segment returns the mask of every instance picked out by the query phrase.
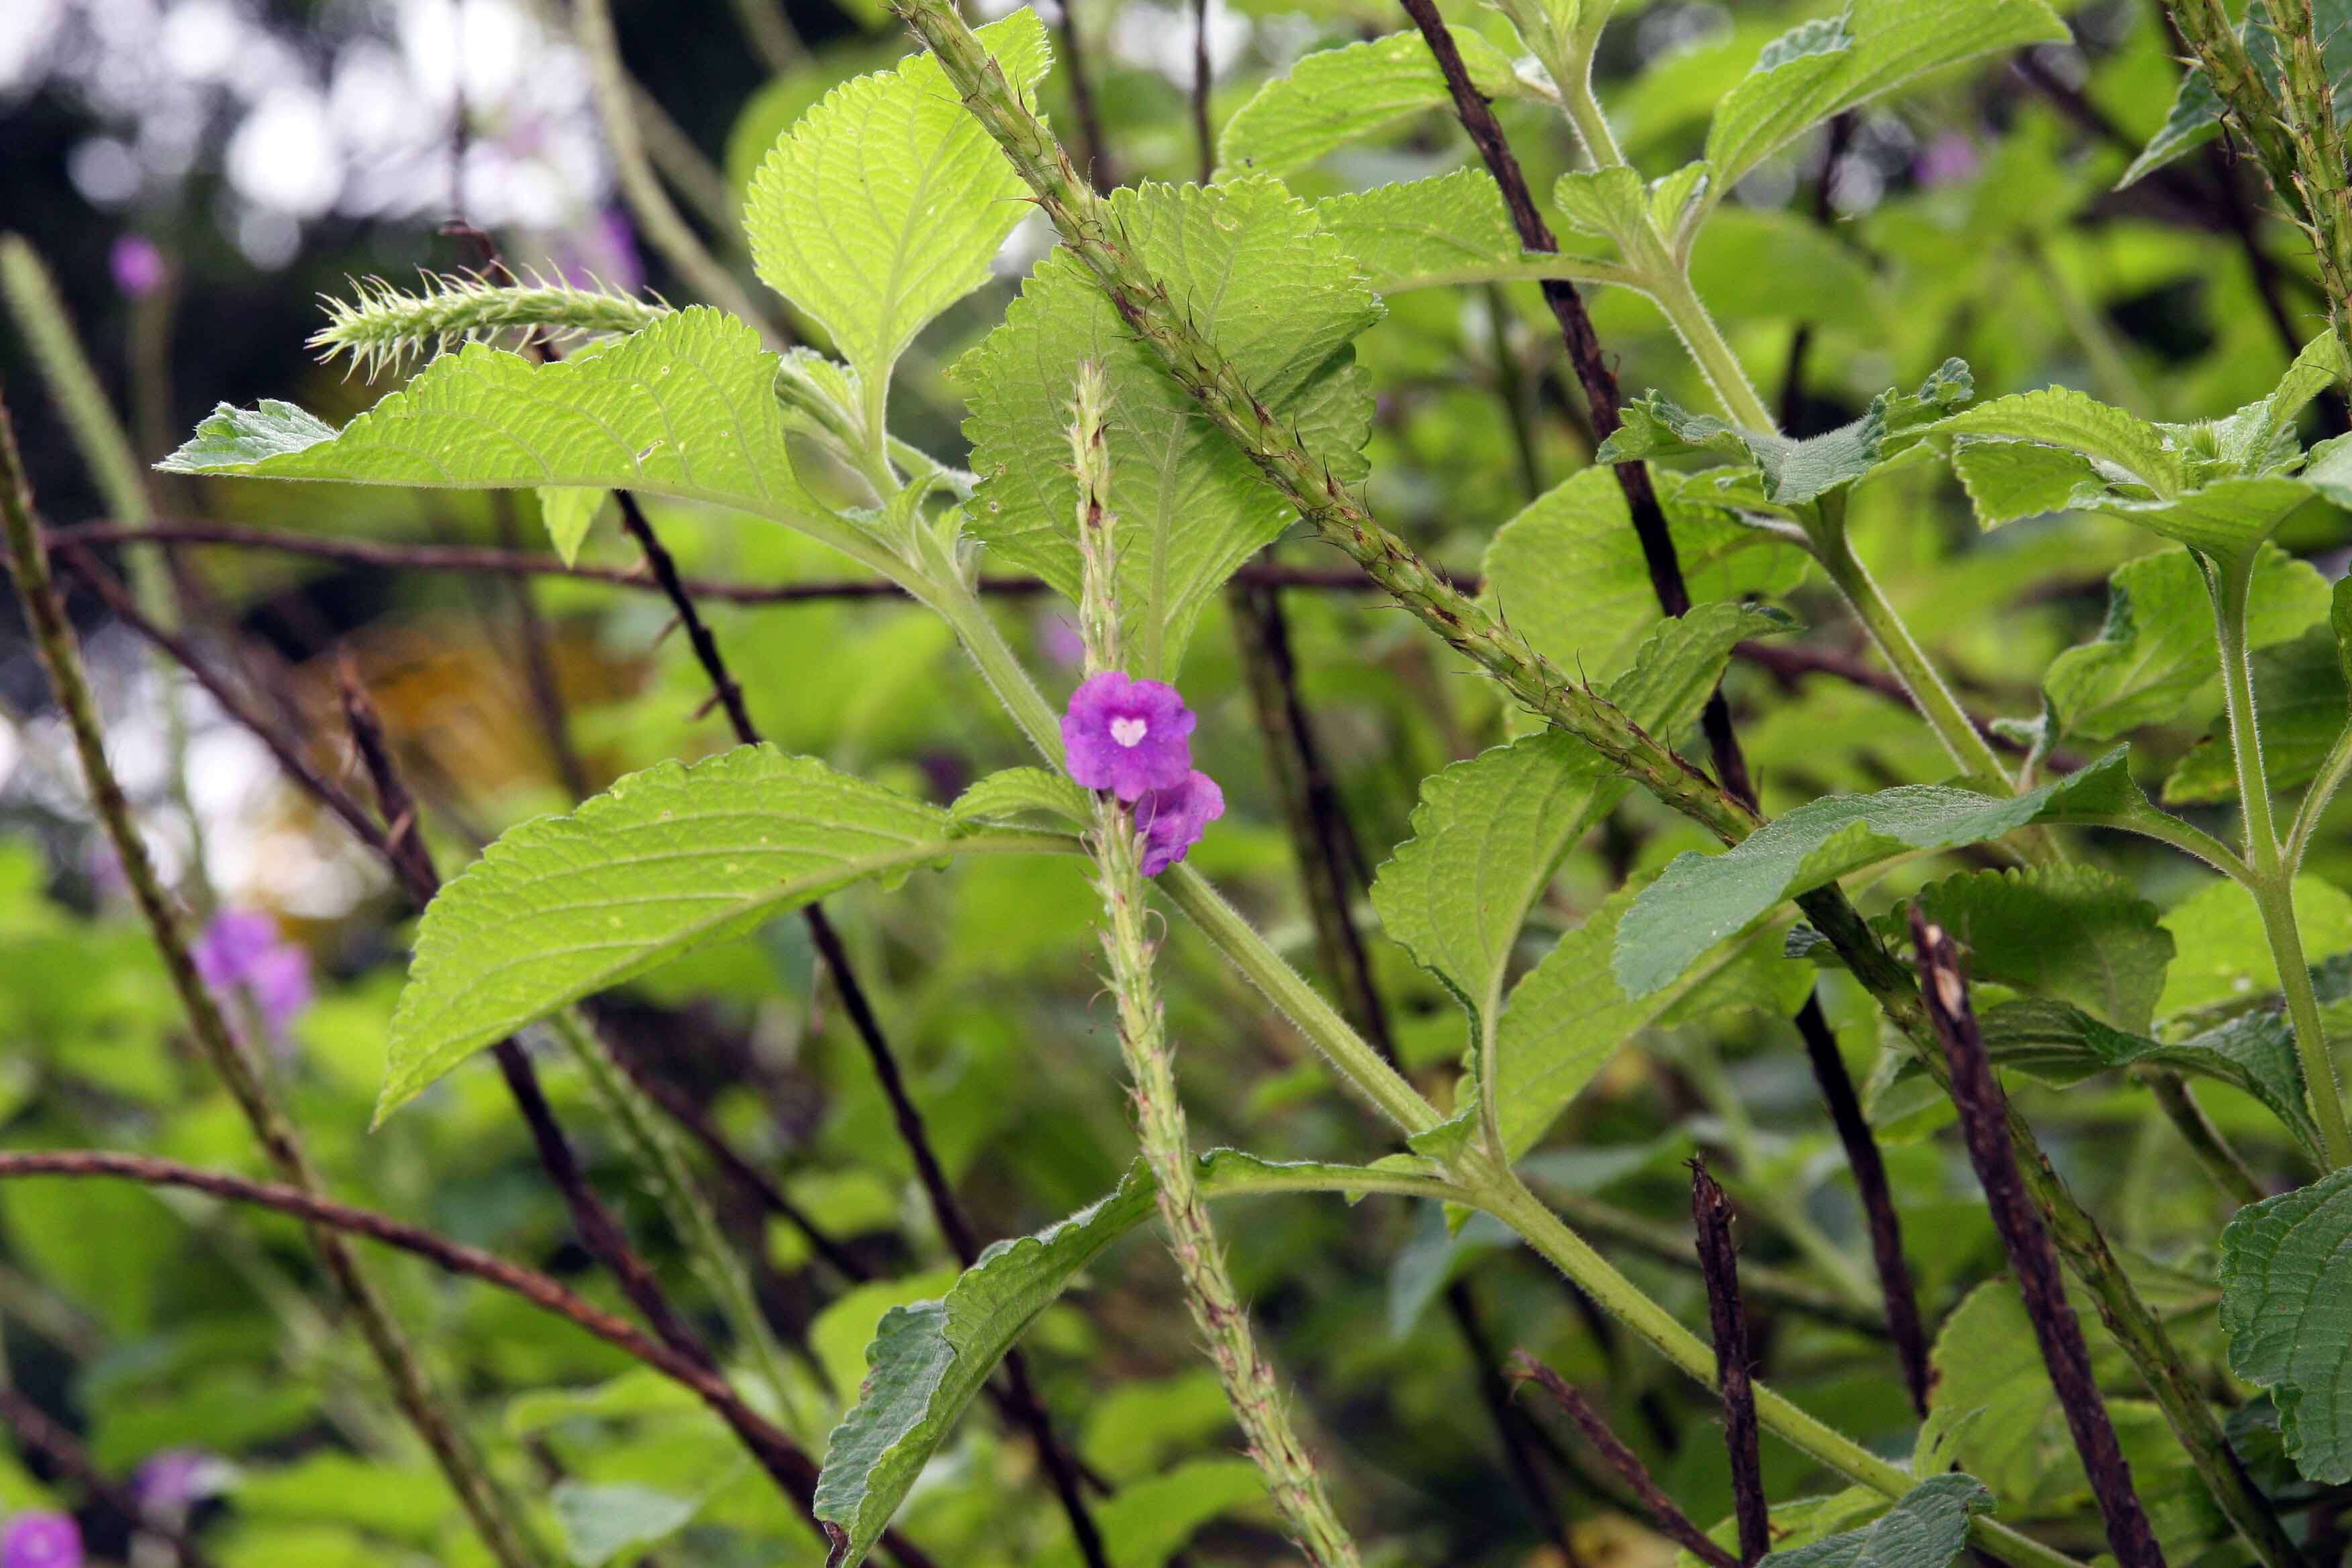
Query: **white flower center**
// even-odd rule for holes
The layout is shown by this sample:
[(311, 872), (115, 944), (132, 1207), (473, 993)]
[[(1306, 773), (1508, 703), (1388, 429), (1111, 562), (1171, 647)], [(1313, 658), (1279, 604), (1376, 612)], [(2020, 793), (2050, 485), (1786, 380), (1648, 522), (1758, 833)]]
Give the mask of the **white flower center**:
[(1139, 717), (1116, 717), (1110, 721), (1109, 729), (1112, 737), (1121, 747), (1133, 748), (1145, 738), (1149, 727), (1146, 720)]

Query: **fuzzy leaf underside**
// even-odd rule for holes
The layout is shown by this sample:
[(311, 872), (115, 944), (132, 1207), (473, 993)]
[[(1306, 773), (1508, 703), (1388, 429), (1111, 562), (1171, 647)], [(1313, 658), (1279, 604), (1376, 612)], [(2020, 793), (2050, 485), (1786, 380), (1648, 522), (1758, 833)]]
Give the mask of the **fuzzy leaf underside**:
[(2338, 1169), (2308, 1186), (2248, 1205), (2221, 1233), (2219, 1278), (2222, 1291), (2220, 1310), (2233, 1373), (2271, 1391), (2288, 1456), (2306, 1479), (2334, 1486), (2352, 1479), (2352, 1169)]
[(691, 765), (667, 762), (626, 777), (569, 815), (536, 818), (507, 832), (434, 900), (419, 926), (415, 962), (393, 1020), (379, 1118), (401, 1105), (476, 1050), (595, 992), (617, 984), (694, 947), (728, 938), (857, 880), (897, 878), (961, 853), (1055, 847), (1055, 840), (1032, 835), (953, 832), (946, 811), (766, 746), (740, 748)]
[[(985, 130), (959, 102), (937, 61), (928, 54), (912, 57), (896, 69), (856, 78), (835, 89), (775, 144), (751, 184), (743, 218), (755, 268), (761, 279), (824, 327), (841, 353), (871, 384), (878, 384), (924, 326), (988, 279), (990, 260), (1021, 216), (1025, 187)], [(1051, 57), (1044, 23), (1025, 7), (978, 30), (1014, 92), (1027, 97), (1046, 73)]]
[(702, 500), (792, 522), (823, 511), (797, 481), (786, 447), (785, 419), (772, 392), (778, 362), (750, 326), (707, 307), (693, 307), (558, 362), (542, 364), (478, 342), (435, 360), (410, 382), (338, 431), (290, 405), (267, 401), (252, 411), (221, 405), (187, 443), (159, 465), (163, 471), (456, 489), (595, 486)]
[[(1102, 364), (1110, 388), (1107, 428), (1123, 627), (1137, 674), (1172, 679), (1200, 607), (1243, 563), (1295, 521), (1297, 513), (1120, 320), (1091, 273), (1064, 247), (1038, 265), (1000, 326), (950, 372), (968, 395), (973, 468), (983, 479), (970, 511), (970, 527), (1004, 563), (1035, 572), (1075, 600), (1080, 577), (1067, 434), (1073, 383), (1082, 360)], [(1154, 184), (1113, 192), (1109, 208), (1127, 246), (1165, 287), (1171, 301), (1227, 355), (1244, 381), (1339, 479), (1361, 477), (1373, 400), (1349, 344), (1382, 310), (1361, 271), (1316, 224), (1311, 210), (1270, 178), (1249, 177), (1206, 189)]]
[(1790, 1550), (1770, 1552), (1761, 1562), (1772, 1568), (1947, 1568), (1966, 1547), (1970, 1517), (1992, 1510), (1993, 1495), (1981, 1482), (1966, 1474), (1943, 1474), (1923, 1479), (1870, 1524)]
[(2145, 801), (2129, 778), (2121, 747), (2077, 773), (2012, 798), (1995, 797), (1948, 785), (1903, 786), (1865, 795), (1821, 798), (1778, 817), (1730, 849), (1713, 855), (1687, 852), (1676, 858), (1638, 901), (1621, 925), (1615, 957), (1616, 976), (1630, 995), (1641, 996), (1668, 984), (1701, 954), (1779, 903), (1894, 855), (1976, 844), (2038, 822), (2122, 812)]

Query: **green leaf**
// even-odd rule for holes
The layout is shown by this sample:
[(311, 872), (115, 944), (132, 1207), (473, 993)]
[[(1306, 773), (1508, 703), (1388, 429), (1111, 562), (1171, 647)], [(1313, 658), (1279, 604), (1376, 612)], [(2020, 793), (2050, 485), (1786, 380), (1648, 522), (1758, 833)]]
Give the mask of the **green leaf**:
[[(2225, 107), (2200, 67), (2191, 65), (2184, 77), (2161, 126), (2116, 183), (2123, 189), (2219, 134)], [(2352, 112), (2352, 36), (2347, 36), (2352, 12), (2341, 0), (2315, 0), (2313, 35), (2321, 44), (2324, 68), (2332, 83), (2336, 113), (2339, 120)], [(2236, 29), (2255, 70), (2274, 95), (2281, 92), (2282, 68), (2275, 32), (2263, 0), (2252, 0)]]
[(563, 486), (614, 488), (718, 504), (807, 527), (823, 510), (796, 480), (786, 447), (784, 414), (771, 392), (779, 363), (751, 327), (712, 309), (695, 306), (635, 332), (544, 365), (477, 342), (433, 361), (402, 390), (390, 395), (339, 431), (289, 404), (266, 401), (252, 411), (221, 404), (187, 443), (158, 466), (163, 471), (456, 489)]
[[(2137, 727), (2171, 721), (2197, 690), (2218, 679), (2219, 654), (2213, 611), (2202, 572), (2187, 550), (2166, 550), (2126, 563), (2112, 575), (2106, 623), (2098, 639), (2059, 655), (2042, 685), (2063, 732), (2105, 742)], [(2265, 544), (2254, 562), (2247, 628), (2249, 646), (2261, 650), (2300, 636), (2326, 615), (2328, 584), (2314, 567)]]
[(2076, 864), (1962, 873), (1932, 885), (1917, 894), (1917, 906), (1963, 944), (1972, 979), (1999, 983), (2079, 1005), (2095, 1017), (2124, 1030), (2146, 1032), (2175, 949), (2172, 934), (2160, 926), (2158, 909), (2137, 894), (2128, 880), (2100, 868)]
[[(1584, 468), (1528, 506), (1496, 532), (1485, 553), (1483, 599), (1554, 664), (1599, 682), (1612, 679), (1629, 666), (1643, 640), (1664, 620), (1622, 492), (1606, 468)], [(1706, 503), (1704, 489), (1661, 472), (1655, 485), (1694, 603), (1790, 592), (1803, 577), (1807, 560), (1801, 549)]]
[(2101, 475), (2090, 459), (2074, 451), (2022, 441), (1961, 438), (1952, 443), (1951, 464), (1970, 500), (1979, 524), (1987, 529), (2064, 510), (2080, 486), (2097, 482)]
[(1906, 446), (1918, 427), (1971, 395), (1972, 382), (1965, 363), (1949, 359), (1915, 395), (1881, 394), (1862, 418), (1821, 436), (1799, 439), (1767, 432), (1743, 430), (1711, 416), (1695, 415), (1656, 392), (1624, 406), (1623, 422), (1596, 455), (1596, 462), (1607, 463), (1699, 452), (1719, 452), (1751, 466), (1762, 480), (1761, 499), (1777, 506), (1796, 508), (1863, 478)]
[(2352, 1169), (2338, 1169), (2305, 1187), (2248, 1205), (2222, 1230), (2219, 1278), (2222, 1291), (2220, 1310), (2233, 1373), (2271, 1391), (2288, 1457), (2305, 1479), (2335, 1486), (2352, 1479)]
[[(824, 327), (845, 359), (861, 374), (869, 398), (879, 398), (894, 363), (926, 324), (987, 279), (990, 262), (1023, 213), (1024, 184), (982, 124), (962, 108), (935, 58), (920, 54), (891, 71), (856, 78), (835, 89), (774, 146), (751, 184), (743, 219), (756, 269), (762, 279)], [(1042, 20), (1024, 7), (979, 30), (1013, 91), (1026, 99), (1047, 70), (1050, 54)]]
[(689, 766), (668, 762), (626, 777), (570, 815), (538, 818), (507, 832), (435, 899), (419, 927), (415, 962), (392, 1024), (379, 1121), (480, 1047), (575, 1001), (630, 979), (682, 952), (747, 932), (766, 920), (860, 879), (899, 877), (957, 854), (1050, 848), (1071, 841), (1023, 834), (952, 832), (945, 811), (762, 745), (738, 749)]
[(2116, 189), (2125, 189), (2219, 134), (2223, 105), (2200, 67), (2192, 66), (2180, 82), (2162, 124), (2118, 179)]
[(2246, 1013), (2183, 1040), (2165, 1042), (2112, 1028), (2069, 1003), (2035, 999), (2000, 1004), (1985, 1011), (1981, 1022), (1988, 1052), (1995, 1062), (2063, 1089), (2095, 1075), (2146, 1063), (2199, 1075), (2238, 1088), (2269, 1110), (2309, 1151), (2317, 1152), (2317, 1134), (2307, 1110), (2303, 1079), (2289, 1025), (2276, 1008)]
[[(2255, 655), (2252, 660), (2259, 733), (2268, 785), (2273, 793), (2295, 789), (2315, 778), (2347, 721), (2347, 689), (2341, 652), (2332, 627), (2315, 627), (2299, 638)], [(2238, 788), (2234, 751), (2224, 719), (2177, 764), (2162, 786), (2166, 805), (2217, 803), (2237, 799)]]
[(2091, 461), (2106, 478), (2137, 484), (2160, 495), (2170, 495), (2189, 482), (2185, 463), (2157, 426), (2068, 387), (2053, 387), (1995, 399), (1948, 416), (1934, 428), (1937, 435), (2027, 442), (2074, 453)]
[[(2168, 911), (2163, 923), (2175, 935), (2178, 955), (2157, 1008), (2159, 1019), (2211, 1005), (2247, 1001), (2279, 989), (2279, 974), (2252, 895), (2235, 882), (2218, 879)], [(2352, 948), (2352, 898), (2317, 876), (2303, 875), (2294, 881), (2293, 902), (2307, 953), (2336, 953)]]
[(627, 1552), (643, 1553), (677, 1533), (694, 1519), (707, 1501), (707, 1496), (692, 1496), (630, 1483), (593, 1484), (565, 1479), (555, 1486), (549, 1498), (564, 1542), (566, 1558), (577, 1568), (598, 1568)]
[(1770, 1552), (1762, 1561), (1773, 1568), (1947, 1568), (1966, 1547), (1971, 1515), (1992, 1511), (1993, 1495), (1981, 1482), (1966, 1474), (1943, 1474), (1922, 1480), (1871, 1524), (1795, 1549)]
[(1648, 189), (1636, 171), (1620, 163), (1597, 170), (1569, 172), (1556, 182), (1552, 199), (1566, 225), (1580, 233), (1612, 239), (1630, 257), (1637, 254), (1650, 230), (1651, 212)]
[(1701, 954), (1781, 901), (1896, 854), (1958, 847), (1990, 839), (2034, 823), (2124, 812), (2141, 801), (2120, 747), (2081, 771), (2016, 797), (1995, 797), (1948, 785), (1904, 786), (1866, 795), (1821, 798), (1778, 817), (1734, 847), (1716, 855), (1685, 852), (1642, 895), (1621, 926), (1614, 963), (1619, 982), (1630, 995), (1642, 996), (1667, 985)]
[(1042, 816), (1056, 826), (1090, 829), (1094, 821), (1094, 796), (1066, 776), (1039, 768), (1024, 767), (1003, 770), (972, 783), (949, 809), (953, 827), (1032, 826)]
[(1382, 294), (1466, 283), (1560, 277), (1593, 282), (1626, 281), (1630, 275), (1614, 262), (1575, 255), (1552, 255), (1524, 250), (1495, 181), (1483, 168), (1464, 168), (1436, 178), (1389, 184), (1318, 202), (1315, 210), (1319, 223), (1364, 269), (1372, 289)]
[(603, 488), (548, 486), (538, 489), (542, 521), (559, 557), (566, 566), (574, 564), (586, 537), (608, 494)]
[[(1306, 55), (1283, 77), (1269, 79), (1227, 121), (1219, 139), (1215, 182), (1223, 184), (1244, 173), (1287, 175), (1354, 142), (1376, 134), (1401, 120), (1450, 104), (1450, 92), (1424, 39), (1414, 30)], [(1474, 30), (1450, 28), (1474, 86), (1486, 97), (1533, 96), (1534, 90), (1519, 79), (1510, 58)]]
[(1806, 22), (1766, 47), (1752, 71), (1717, 105), (1704, 154), (1715, 172), (1716, 187), (1724, 191), (1811, 126), (1924, 75), (1975, 57), (2035, 42), (2067, 42), (2068, 29), (2042, 0), (1853, 0), (1839, 17)]
[[(1075, 479), (1068, 466), (1068, 404), (1080, 362), (1102, 363), (1111, 392), (1108, 426), (1123, 626), (1139, 674), (1172, 679), (1198, 610), (1234, 571), (1296, 519), (1294, 510), (1128, 329), (1085, 266), (1062, 247), (1038, 266), (1001, 326), (950, 372), (968, 394), (973, 468), (984, 478), (971, 510), (971, 528), (1007, 563), (1036, 572), (1075, 600), (1078, 590)], [(1252, 177), (1208, 188), (1152, 185), (1113, 192), (1109, 208), (1129, 248), (1187, 309), (1192, 324), (1223, 348), (1244, 382), (1340, 479), (1361, 477), (1373, 401), (1349, 345), (1382, 310), (1361, 272), (1297, 200), (1272, 179)]]

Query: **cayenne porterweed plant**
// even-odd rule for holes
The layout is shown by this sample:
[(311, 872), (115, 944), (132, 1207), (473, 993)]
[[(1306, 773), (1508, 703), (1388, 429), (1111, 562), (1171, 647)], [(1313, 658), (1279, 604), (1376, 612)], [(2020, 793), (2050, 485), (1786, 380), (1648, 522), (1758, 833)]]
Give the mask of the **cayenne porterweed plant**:
[[(159, 542), (344, 552), (369, 547), (157, 521), (37, 261), (0, 253), (12, 308), (109, 491), (112, 524), (45, 531), (13, 456), (1, 486), (13, 574), (168, 994), (275, 1179), (58, 1149), (0, 1156), (0, 1176), (118, 1176), (278, 1209), (307, 1226), (408, 1433), (376, 1421), (372, 1380), (337, 1441), (367, 1455), (421, 1441), (467, 1522), (425, 1548), (452, 1562), (1575, 1562), (1621, 1549), (1751, 1565), (2339, 1558), (2352, 1477), (2352, 1130), (2332, 1039), (2352, 1001), (2352, 900), (2330, 805), (2352, 767), (2352, 181), (2341, 126), (2347, 19), (2313, 0), (2053, 10), (2043, 0), (1855, 0), (1662, 49), (1687, 6), (1496, 0), (1490, 9), (1324, 7), (1301, 27), (1331, 44), (1213, 94), (1211, 15), (1122, 23), (1198, 44), (1189, 96), (1103, 94), (1084, 44), (1110, 7), (970, 23), (949, 0), (890, 0), (921, 49), (892, 66), (793, 99), (744, 164), (740, 237), (763, 300), (667, 205), (604, 0), (577, 16), (625, 187), (675, 271), (709, 303), (642, 299), (488, 266), (331, 300), (313, 347), (361, 372), (415, 374), (340, 426), (289, 402), (221, 406), (159, 466), (165, 476), (532, 494), (556, 554), (417, 553), (407, 563), (605, 582), (659, 597), (735, 746), (631, 771), (498, 835), (444, 884), (436, 845), (467, 852), (448, 779), (412, 777), (367, 682), (347, 664), (336, 683), (334, 765), (173, 595)], [(266, 916), (144, 847), (61, 590), (79, 583), (185, 672), (419, 913), (373, 1087), (379, 1140), (459, 1106), (476, 1129), (519, 1112), (593, 1285), (341, 1202), (305, 1143), (343, 1150), (369, 1119), (305, 1092), (311, 968)], [(1003, 1084), (1047, 1076), (1039, 1036), (1076, 1028), (1113, 1041), (1131, 1113), (1128, 1164), (1106, 1195), (1035, 1234), (984, 1245), (956, 1177), (1076, 1170), (1074, 1121), (997, 1117), (909, 1081), (886, 1021), (891, 951), (834, 922), (945, 882), (1076, 887), (1100, 943), (1085, 1008), (1018, 1015)], [(713, 1112), (625, 1037), (690, 1053), (679, 997), (752, 952), (824, 974), (872, 1072), (869, 1125), (950, 1269), (908, 1281), (831, 1234)], [(774, 526), (923, 611), (853, 661), (891, 669), (852, 725), (994, 730), (1015, 764), (941, 786), (769, 743), (754, 713), (785, 713), (845, 659), (815, 671), (745, 651), (714, 599), (818, 598), (806, 585), (688, 576), (669, 536)], [(626, 1360), (506, 1404), (501, 1434), (420, 1326), (445, 1310), (416, 1283), (390, 1293), (353, 1256), (354, 1234), (567, 1319)], [(1031, 1369), (1084, 1363), (1070, 1304), (1118, 1241), (1151, 1229), (1181, 1310), (1148, 1303), (1199, 1381), (1128, 1385), (1115, 1366), (1089, 1405)], [(1377, 1446), (1321, 1394), (1443, 1300), (1468, 1368), (1424, 1368), (1421, 1424), (1482, 1403), (1499, 1447), (1466, 1481), (1441, 1472), (1434, 1438)], [(1391, 616), (1313, 625), (1327, 678), (1379, 691), (1400, 737), (1355, 748), (1367, 779), (1334, 777), (1283, 588), (1358, 595)], [(2129, 318), (2086, 293), (2110, 269), (2235, 291), (2198, 374), (2154, 381)], [(1540, 1258), (1515, 1295), (1577, 1314), (1515, 1404), (1468, 1271), (1483, 1253)], [(999, 910), (978, 943), (1025, 956), (926, 978), (943, 994), (1085, 954), (1042, 892)], [(1340, 1299), (1318, 1258), (1344, 1230), (1399, 1213), (1415, 1226), (1384, 1302)], [(1249, 799), (1265, 767), (1302, 918), (1260, 924), (1228, 874), (1248, 865)], [(1234, 1058), (1258, 1041), (1312, 1048), (1253, 1104), (1253, 1149), (1200, 1147)], [(812, 1326), (731, 1215), (745, 1202), (846, 1289)], [(1511, 1497), (1550, 1557), (1398, 1500), (1462, 1486)], [(1851, 186), (1887, 173), (1855, 149), (1928, 138), (1913, 195), (1838, 221)], [(7, 1563), (80, 1561), (72, 1524), (13, 1497)], [(1320, 1194), (1322, 1227), (1281, 1266), (1255, 1257), (1274, 1194)], [(1996, 137), (1937, 128), (1990, 74), (2035, 92)], [(1349, 820), (1393, 771), (1414, 802), (1374, 869)], [(197, 1552), (188, 1513), (124, 1494), (139, 1551)], [(1727, 1443), (1682, 1442), (1656, 1357), (1702, 1392)], [(2055, 647), (2048, 610), (2086, 574), (2108, 606), (2089, 639)], [(560, 689), (540, 664), (534, 691), (564, 773), (584, 776)], [(997, 710), (944, 715), (951, 643)], [(1229, 684), (1265, 742), (1262, 763), (1217, 718)], [(1572, 1383), (1605, 1386), (1659, 1474)], [(2199, 214), (2207, 250), (2124, 204)], [(2083, 85), (2075, 30), (2127, 65)], [(184, 723), (163, 764), (193, 827)], [(1604, 1195), (1676, 1186), (1660, 1221)], [(1028, 636), (1002, 601), (1069, 607)], [(1327, 1349), (1311, 1377), (1289, 1359), (1312, 1321)], [(1817, 1095), (1831, 1134), (1777, 1124)], [(1942, 521), (1963, 499), (1977, 529), (1955, 547)]]

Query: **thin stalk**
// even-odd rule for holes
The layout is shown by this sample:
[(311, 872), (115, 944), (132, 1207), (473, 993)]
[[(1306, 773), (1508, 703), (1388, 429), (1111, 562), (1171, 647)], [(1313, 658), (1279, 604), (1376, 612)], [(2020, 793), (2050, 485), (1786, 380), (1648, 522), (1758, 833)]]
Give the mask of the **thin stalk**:
[(2013, 787), (2010, 773), (1982, 735), (1877, 584), (1852, 549), (1842, 526), (1818, 531), (1813, 553), (1845, 598), (1874, 645), (1910, 693), (1916, 709), (1962, 773)]
[(748, 1347), (761, 1376), (799, 1431), (809, 1435), (815, 1420), (796, 1396), (798, 1385), (785, 1370), (783, 1354), (753, 1293), (748, 1275), (720, 1229), (716, 1215), (696, 1183), (675, 1140), (653, 1115), (628, 1077), (614, 1061), (610, 1047), (575, 1012), (567, 1009), (551, 1016), (546, 1022), (581, 1071), (597, 1102), (630, 1149), (633, 1164), (654, 1186), (661, 1210), (678, 1223), (697, 1270), (718, 1302), (738, 1342)]
[(2317, 824), (2352, 768), (2352, 724), (2347, 724), (2336, 738), (2320, 769), (2305, 794), (2283, 848), (2283, 866), (2289, 878), (2297, 873)]
[(1700, 1530), (1655, 1481), (1636, 1454), (1620, 1439), (1584, 1396), (1551, 1368), (1523, 1351), (1514, 1353), (1513, 1374), (1544, 1388), (1558, 1402), (1591, 1445), (1638, 1498), (1661, 1531), (1711, 1568), (1738, 1568), (1738, 1560)]
[[(67, 614), (52, 580), (5, 405), (0, 405), (0, 506), (16, 585), (41, 658), (72, 732), (93, 805), (156, 944), (199, 1046), (243, 1114), (273, 1166), (288, 1184), (313, 1196), (324, 1189), (294, 1126), (273, 1098), (196, 972), (179, 912), (163, 887), (106, 753), (100, 722)], [(417, 1357), (377, 1283), (338, 1235), (314, 1227), (311, 1242), (348, 1303), (398, 1403), (428, 1447), (491, 1555), (506, 1568), (530, 1568), (540, 1561), (514, 1500), (497, 1484)]]
[(2331, 1169), (2352, 1164), (2352, 1128), (2347, 1128), (2340, 1088), (2306, 961), (2293, 898), (2293, 878), (2277, 838), (2255, 711), (2250, 649), (2245, 631), (2253, 556), (2251, 551), (2233, 562), (2207, 563), (2208, 584), (2214, 604), (2227, 713), (2244, 820), (2246, 858), (2253, 874), (2252, 890), (2277, 969), (2308, 1098), (2325, 1156)]
[[(1155, 1178), (1155, 1200), (1196, 1330), (1205, 1342), (1227, 1400), (1288, 1533), (1317, 1568), (1358, 1568), (1358, 1549), (1328, 1500), (1319, 1472), (1300, 1441), (1234, 1284), (1201, 1191), (1157, 984), (1144, 863), (1148, 838), (1136, 809), (1106, 792), (1098, 794), (1090, 841), (1104, 917), (1100, 937), (1118, 1018), (1117, 1036), (1130, 1080), (1143, 1158)], [(1079, 616), (1088, 677), (1120, 668), (1113, 517), (1105, 504), (1111, 484), (1103, 429), (1107, 393), (1098, 367), (1088, 363), (1079, 369), (1070, 439), (1079, 491), (1077, 517), (1083, 578)]]
[(1729, 1460), (1740, 1556), (1747, 1568), (1754, 1568), (1770, 1548), (1770, 1523), (1761, 1475), (1750, 1340), (1740, 1289), (1729, 1198), (1697, 1159), (1690, 1163), (1692, 1184), (1691, 1204), (1699, 1259), (1706, 1290), (1723, 1415), (1723, 1434)]
[(1698, 296), (1685, 267), (1675, 263), (1661, 275), (1648, 278), (1645, 291), (1661, 310), (1734, 424), (1750, 430), (1771, 432), (1779, 429), (1776, 419)]

